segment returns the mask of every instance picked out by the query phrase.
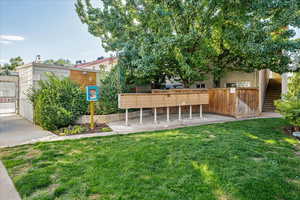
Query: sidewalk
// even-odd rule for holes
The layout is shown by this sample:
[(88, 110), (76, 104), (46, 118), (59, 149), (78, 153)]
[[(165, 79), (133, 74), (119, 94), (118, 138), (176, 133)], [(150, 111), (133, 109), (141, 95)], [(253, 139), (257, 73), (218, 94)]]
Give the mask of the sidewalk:
[(7, 172), (5, 167), (4, 166), (0, 160), (0, 200), (21, 200), (21, 199), (17, 191), (16, 190), (14, 185)]
[(40, 127), (33, 125), (31, 122), (24, 119), (14, 114), (6, 115), (1, 114), (0, 117), (0, 147), (9, 146), (15, 146), (31, 140), (52, 136), (53, 134), (40, 128)]

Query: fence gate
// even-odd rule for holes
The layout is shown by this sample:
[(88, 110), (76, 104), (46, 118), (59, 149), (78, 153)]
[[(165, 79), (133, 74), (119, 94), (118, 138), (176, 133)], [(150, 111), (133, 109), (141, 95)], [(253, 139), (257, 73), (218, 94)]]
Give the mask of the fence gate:
[(13, 113), (18, 113), (18, 77), (16, 76), (0, 76), (0, 114)]

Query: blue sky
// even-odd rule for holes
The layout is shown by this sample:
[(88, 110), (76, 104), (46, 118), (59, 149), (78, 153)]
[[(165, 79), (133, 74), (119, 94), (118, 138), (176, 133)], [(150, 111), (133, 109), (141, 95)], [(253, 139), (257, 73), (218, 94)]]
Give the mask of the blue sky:
[(68, 58), (74, 62), (77, 60), (84, 60), (89, 61), (101, 56), (109, 56), (109, 53), (106, 53), (101, 46), (101, 42), (99, 38), (96, 38), (89, 33), (86, 26), (81, 23), (75, 11), (74, 0), (0, 0), (0, 62), (6, 62), (12, 57), (21, 56), (26, 62), (30, 62), (34, 60), (36, 55), (40, 54), (44, 60), (49, 59)]
[[(40, 54), (43, 59), (57, 59), (62, 58), (69, 59), (74, 62), (77, 60), (84, 60), (89, 61), (101, 56), (109, 56), (109, 53), (106, 53), (101, 46), (101, 41), (88, 33), (87, 26), (81, 23), (75, 11), (74, 4), (76, 0), (0, 0), (0, 63), (7, 62), (12, 57), (21, 56), (25, 62), (30, 62), (34, 60), (36, 55)], [(300, 32), (298, 29), (296, 37), (300, 37)], [(100, 2), (100, 0), (94, 0), (94, 2)]]

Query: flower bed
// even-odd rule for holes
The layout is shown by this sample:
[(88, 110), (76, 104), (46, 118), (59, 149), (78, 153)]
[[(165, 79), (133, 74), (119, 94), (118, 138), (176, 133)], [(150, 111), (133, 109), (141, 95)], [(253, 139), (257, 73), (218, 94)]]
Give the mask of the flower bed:
[(90, 128), (90, 124), (84, 124), (82, 125), (75, 125), (73, 126), (71, 125), (67, 127), (61, 128), (57, 130), (56, 130), (52, 132), (60, 136), (76, 135), (81, 134), (97, 133), (100, 132), (109, 132), (113, 130), (107, 125), (105, 124), (96, 124), (94, 129), (92, 129)]

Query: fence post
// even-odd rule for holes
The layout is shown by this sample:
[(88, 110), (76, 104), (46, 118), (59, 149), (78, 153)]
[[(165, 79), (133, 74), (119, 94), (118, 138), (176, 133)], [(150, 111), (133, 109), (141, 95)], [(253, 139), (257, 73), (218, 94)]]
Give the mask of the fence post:
[(190, 112), (189, 119), (192, 119), (192, 105), (190, 105)]
[(169, 107), (167, 107), (167, 122), (171, 121), (170, 120), (170, 119), (169, 116), (170, 118), (169, 113)]
[(143, 108), (140, 108), (140, 124), (143, 124)]

